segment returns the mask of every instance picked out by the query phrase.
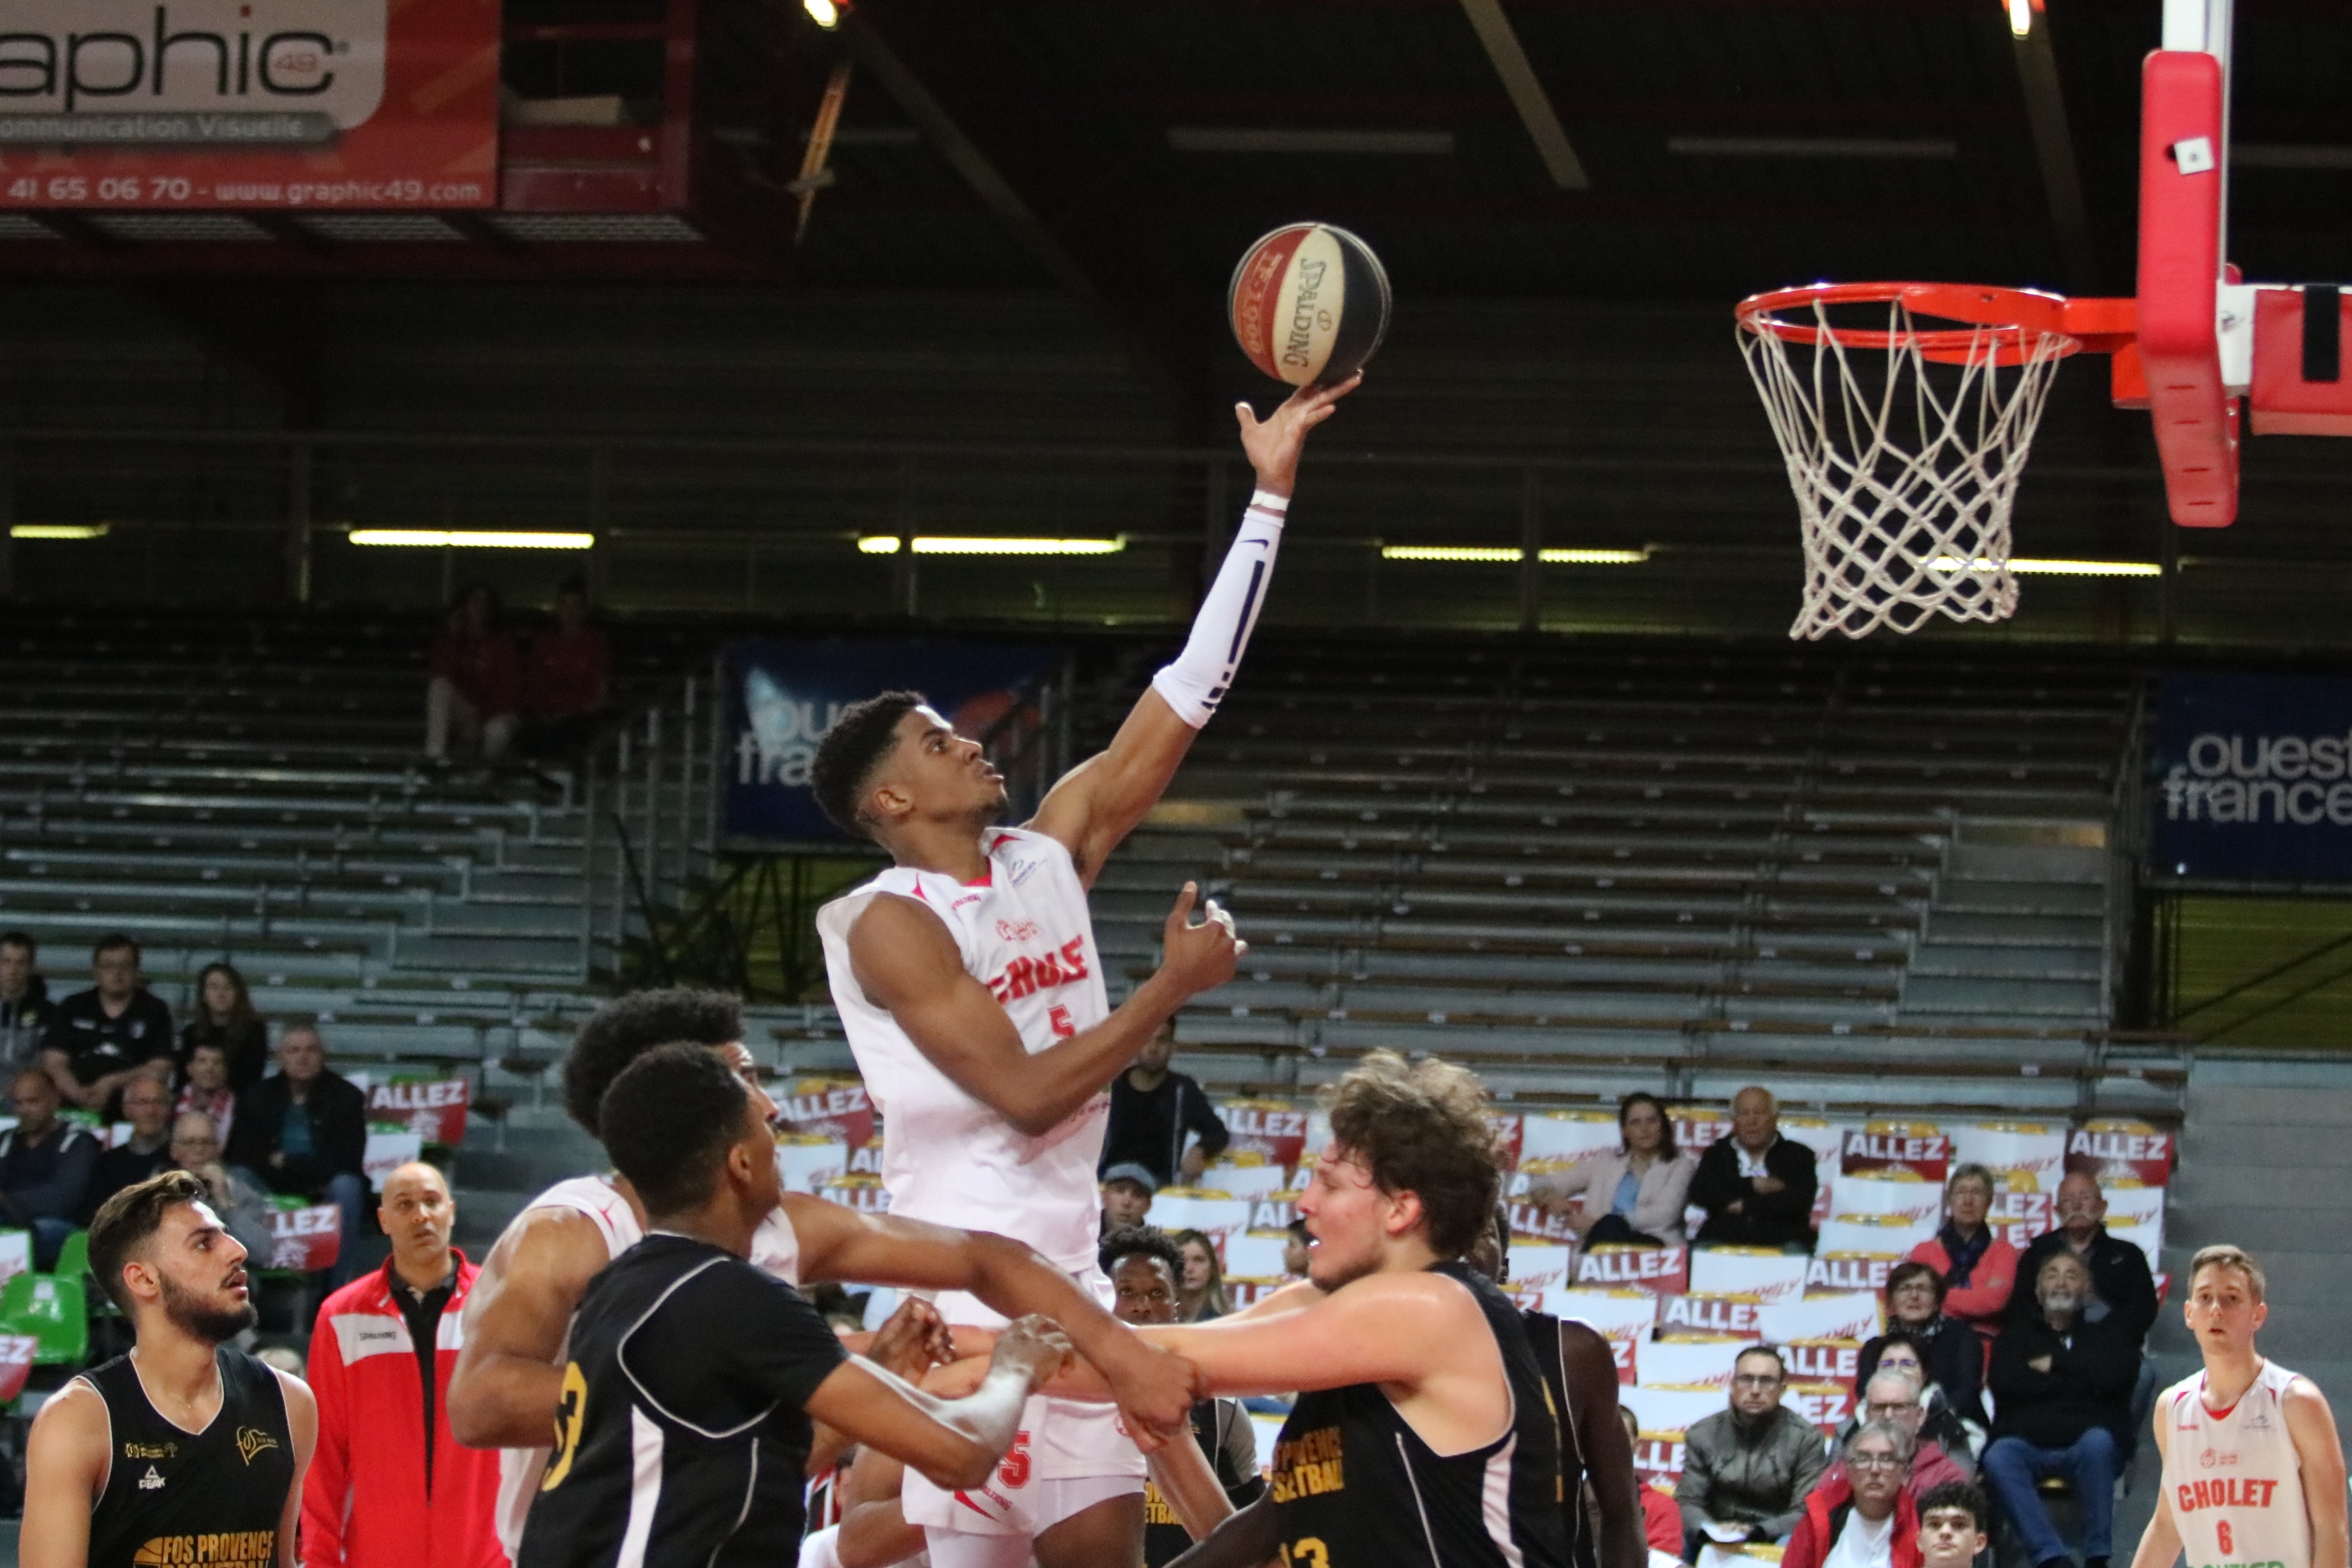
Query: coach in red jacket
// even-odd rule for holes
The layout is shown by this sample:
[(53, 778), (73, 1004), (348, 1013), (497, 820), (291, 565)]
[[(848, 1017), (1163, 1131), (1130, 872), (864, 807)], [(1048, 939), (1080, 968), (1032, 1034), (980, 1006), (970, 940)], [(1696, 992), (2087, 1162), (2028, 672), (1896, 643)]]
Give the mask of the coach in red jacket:
[(330, 1295), (320, 1308), (310, 1345), (308, 1377), (318, 1402), (319, 1433), (304, 1489), (299, 1558), (304, 1568), (507, 1568), (494, 1529), (499, 1455), (460, 1447), (450, 1435), (446, 1394), (460, 1345), (460, 1310), (478, 1269), (450, 1247), (455, 1205), (437, 1169), (412, 1163), (385, 1178), (378, 1217), (394, 1249), (383, 1267)]

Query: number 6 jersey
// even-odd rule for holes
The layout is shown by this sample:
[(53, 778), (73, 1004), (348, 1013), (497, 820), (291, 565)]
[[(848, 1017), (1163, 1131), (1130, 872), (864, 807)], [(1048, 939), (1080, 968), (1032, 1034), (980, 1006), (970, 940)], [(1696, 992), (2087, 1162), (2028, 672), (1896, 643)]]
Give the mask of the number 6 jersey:
[(2295, 1373), (2265, 1360), (2252, 1384), (2230, 1408), (2215, 1412), (2204, 1404), (2206, 1375), (2202, 1371), (2167, 1390), (2158, 1402), (2168, 1440), (2161, 1483), (2189, 1568), (2310, 1568), (2311, 1527), (2300, 1477), (2300, 1461), (2284, 1417), (2284, 1398)]

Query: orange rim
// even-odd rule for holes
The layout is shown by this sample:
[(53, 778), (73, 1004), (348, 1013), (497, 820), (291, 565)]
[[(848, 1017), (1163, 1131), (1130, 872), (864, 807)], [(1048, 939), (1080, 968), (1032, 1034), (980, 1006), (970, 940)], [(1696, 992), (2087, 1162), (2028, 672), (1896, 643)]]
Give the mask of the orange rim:
[[(2079, 353), (2084, 344), (2063, 328), (2067, 301), (2063, 297), (2038, 290), (1951, 283), (1885, 283), (1823, 284), (1760, 292), (1741, 301), (1736, 313), (1743, 330), (1801, 346), (1816, 346), (1825, 338), (1847, 348), (1887, 352), (1915, 344), (1924, 357), (1939, 363), (1964, 363), (1985, 357), (1988, 332), (1991, 335), (1993, 363), (2006, 367), (2021, 364), (2032, 357), (2041, 338), (2056, 338), (2058, 358)], [(1815, 307), (1882, 304), (1900, 302), (1914, 317), (1964, 322), (1967, 327), (1893, 331), (1828, 324), (1815, 311)], [(1802, 312), (1799, 320), (1785, 319), (1783, 312)]]

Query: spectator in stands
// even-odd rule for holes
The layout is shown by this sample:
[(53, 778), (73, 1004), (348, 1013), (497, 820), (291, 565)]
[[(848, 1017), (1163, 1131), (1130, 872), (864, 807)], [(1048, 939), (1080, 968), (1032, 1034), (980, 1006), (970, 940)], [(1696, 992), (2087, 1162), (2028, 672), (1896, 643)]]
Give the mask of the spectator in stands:
[(248, 989), (240, 973), (231, 963), (216, 963), (206, 966), (199, 974), (197, 1015), (182, 1029), (175, 1064), (179, 1081), (187, 1082), (192, 1054), (200, 1046), (216, 1046), (223, 1052), (228, 1089), (241, 1091), (261, 1079), (270, 1055), (265, 1026), (252, 1005)]
[(174, 1116), (194, 1110), (210, 1116), (219, 1138), (226, 1146), (234, 1121), (236, 1096), (228, 1085), (227, 1056), (223, 1047), (215, 1043), (199, 1043), (189, 1052), (185, 1066), (185, 1080), (173, 1106)]
[(223, 1145), (210, 1119), (198, 1110), (180, 1114), (173, 1122), (170, 1148), (172, 1164), (201, 1180), (209, 1191), (211, 1205), (229, 1234), (265, 1267), (276, 1246), (268, 1191), (249, 1173), (226, 1167), (222, 1161)]
[(1777, 1104), (1768, 1089), (1754, 1085), (1739, 1090), (1732, 1103), (1734, 1131), (1716, 1141), (1700, 1158), (1689, 1185), (1689, 1201), (1708, 1214), (1696, 1238), (1700, 1243), (1811, 1248), (1817, 1237), (1810, 1222), (1818, 1182), (1812, 1150), (1779, 1134)]
[[(1908, 1335), (1898, 1332), (1879, 1336), (1866, 1342), (1858, 1358), (1857, 1388), (1864, 1387), (1879, 1370), (1903, 1371), (1923, 1384), (1922, 1404), (1926, 1413), (1917, 1436), (1938, 1444), (1949, 1454), (1969, 1456), (1971, 1463), (1983, 1440), (1983, 1423), (1979, 1421), (1972, 1431), (1945, 1399), (1943, 1391), (1931, 1380), (1920, 1346)], [(1958, 1342), (1975, 1346), (1981, 1345), (1976, 1335), (1962, 1325)], [(1849, 1419), (1848, 1427), (1858, 1423), (1858, 1416)]]
[(1700, 1546), (1706, 1541), (1785, 1542), (1801, 1515), (1805, 1500), (1827, 1464), (1821, 1433), (1803, 1416), (1780, 1403), (1786, 1387), (1786, 1366), (1777, 1348), (1759, 1344), (1742, 1351), (1736, 1361), (1729, 1408), (1692, 1424), (1685, 1435), (1685, 1467), (1675, 1493), (1685, 1528), (1685, 1560), (1695, 1562)]
[(20, 1070), (12, 1087), (16, 1126), (0, 1133), (0, 1220), (33, 1233), (34, 1268), (45, 1271), (52, 1268), (64, 1241), (79, 1223), (100, 1151), (98, 1141), (80, 1128), (59, 1119), (60, 1101), (53, 1080), (38, 1068)]
[(456, 1210), (446, 1183), (432, 1164), (413, 1163), (396, 1168), (384, 1179), (379, 1217), (393, 1251), (383, 1267), (329, 1296), (319, 1310), (305, 1375), (318, 1401), (316, 1447), (302, 1488), (302, 1568), (504, 1568), (494, 1529), (500, 1458), (498, 1450), (461, 1447), (450, 1434), (446, 1394), (457, 1355), (454, 1329), (478, 1268), (449, 1245)]
[(522, 677), (524, 707), (529, 710), (525, 748), (531, 755), (551, 757), (577, 755), (591, 742), (609, 701), (610, 652), (606, 633), (591, 623), (589, 599), (585, 581), (574, 574), (558, 585), (553, 605), (553, 626), (534, 634), (526, 651)]
[(520, 686), (520, 660), (513, 640), (499, 627), (500, 603), (495, 589), (479, 584), (468, 589), (450, 614), (446, 631), (433, 644), (429, 659), (425, 752), (436, 762), (449, 756), (453, 737), (459, 754), (477, 754), (484, 761), (498, 761), (509, 748), (517, 724)]
[(2118, 1326), (2084, 1317), (2091, 1289), (2087, 1268), (2072, 1251), (2061, 1248), (2044, 1258), (2034, 1279), (2037, 1315), (2011, 1322), (1992, 1346), (1989, 1384), (1997, 1405), (1995, 1424), (1981, 1462), (1987, 1482), (2024, 1540), (2034, 1568), (2055, 1568), (2070, 1557), (2042, 1501), (2038, 1486), (2045, 1479), (2062, 1474), (2072, 1480), (2082, 1514), (2084, 1568), (2107, 1568), (2112, 1544), (2113, 1487), (2139, 1363), (2136, 1348)]
[[(1916, 1502), (1935, 1487), (1948, 1481), (1968, 1481), (1971, 1470), (1939, 1443), (1921, 1435), (1927, 1412), (1924, 1386), (1916, 1373), (1906, 1367), (1885, 1366), (1860, 1383), (1861, 1397), (1853, 1429), (1876, 1422), (1900, 1428), (1913, 1445), (1906, 1486)], [(1845, 1481), (1843, 1460), (1832, 1465), (1816, 1486), (1816, 1491)]]
[[(1644, 1537), (1651, 1552), (1677, 1560), (1682, 1556), (1684, 1530), (1681, 1514), (1672, 1496), (1661, 1488), (1643, 1482), (1636, 1486), (1643, 1514)], [(1640, 1454), (1640, 1436), (1637, 1418), (1630, 1407), (1621, 1403), (1617, 1411), (1632, 1451)]]
[[(1175, 1246), (1166, 1235), (1148, 1227), (1131, 1227), (1111, 1233), (1101, 1244), (1098, 1261), (1115, 1289), (1115, 1315), (1130, 1325), (1171, 1324), (1178, 1321), (1178, 1276), (1182, 1267)], [(1217, 1397), (1194, 1404), (1190, 1416), (1193, 1436), (1234, 1509), (1248, 1506), (1265, 1493), (1266, 1484), (1259, 1470), (1253, 1423), (1238, 1400)], [(1192, 1543), (1157, 1483), (1149, 1486), (1145, 1497), (1145, 1561), (1148, 1568), (1166, 1568)]]
[(1864, 1342), (1859, 1361), (1860, 1375), (1866, 1378), (1877, 1362), (1881, 1349), (1898, 1334), (1915, 1346), (1931, 1389), (1940, 1392), (1942, 1402), (1960, 1417), (1983, 1426), (1986, 1420), (1980, 1398), (1986, 1344), (1968, 1325), (1943, 1311), (1946, 1290), (1942, 1273), (1929, 1262), (1906, 1260), (1890, 1269), (1886, 1292), (1888, 1334)]
[(114, 1193), (171, 1168), (172, 1096), (163, 1084), (152, 1079), (142, 1078), (132, 1080), (122, 1092), (121, 1110), (131, 1128), (130, 1137), (121, 1144), (103, 1150), (96, 1158), (79, 1215), (85, 1226), (100, 1205)]
[(333, 1202), (341, 1213), (341, 1250), (330, 1282), (340, 1287), (354, 1277), (367, 1184), (364, 1175), (365, 1097), (358, 1088), (326, 1067), (322, 1039), (314, 1026), (300, 1024), (283, 1030), (277, 1051), (280, 1071), (240, 1095), (227, 1160), (257, 1177), (272, 1191)]
[(2083, 1315), (2120, 1331), (2136, 1351), (2142, 1346), (2158, 1316), (2158, 1300), (2146, 1255), (2137, 1244), (2111, 1237), (2103, 1224), (2107, 1206), (2096, 1177), (2080, 1171), (2066, 1173), (2055, 1196), (2054, 1214), (2058, 1227), (2034, 1240), (2021, 1258), (2008, 1314), (2012, 1321), (2035, 1316), (2036, 1305), (2029, 1281), (2036, 1280), (2043, 1262), (2062, 1249), (2081, 1260), (2088, 1274), (2092, 1296)]
[(1151, 1173), (1157, 1186), (1197, 1185), (1210, 1160), (1226, 1150), (1230, 1141), (1228, 1130), (1195, 1079), (1169, 1068), (1177, 1033), (1172, 1017), (1147, 1042), (1129, 1068), (1112, 1082), (1108, 1120), (1100, 1167), (1106, 1172), (1114, 1165), (1134, 1163)]
[(1944, 1223), (1937, 1236), (1913, 1248), (1908, 1260), (1931, 1265), (1941, 1277), (1946, 1291), (1942, 1312), (1970, 1325), (1989, 1342), (2000, 1329), (2012, 1291), (2018, 1259), (2015, 1248), (1986, 1223), (1995, 1194), (1993, 1175), (1984, 1165), (1969, 1162), (1954, 1168), (1948, 1180)]
[(1187, 1323), (1206, 1321), (1226, 1315), (1232, 1310), (1223, 1286), (1221, 1267), (1212, 1239), (1197, 1229), (1182, 1229), (1172, 1234), (1184, 1264), (1179, 1284), (1179, 1321)]
[(1116, 1164), (1104, 1171), (1100, 1183), (1103, 1234), (1146, 1224), (1158, 1184), (1150, 1171), (1132, 1162)]
[(1919, 1500), (1921, 1568), (1970, 1568), (1988, 1549), (1990, 1513), (1983, 1494), (1973, 1483), (1948, 1482), (1936, 1488)]
[(1808, 1496), (1781, 1560), (1781, 1568), (1822, 1568), (1832, 1563), (1839, 1568), (1916, 1568), (1918, 1520), (1912, 1495), (1906, 1485), (1912, 1460), (1912, 1439), (1902, 1428), (1885, 1422), (1865, 1422), (1845, 1441), (1840, 1464)]
[(1673, 1130), (1662, 1101), (1646, 1092), (1634, 1092), (1620, 1100), (1620, 1148), (1578, 1160), (1567, 1172), (1537, 1176), (1530, 1184), (1529, 1198), (1546, 1207), (1566, 1211), (1570, 1225), (1584, 1244), (1625, 1243), (1674, 1247), (1684, 1244), (1684, 1213), (1696, 1163), (1693, 1157), (1675, 1149)]
[(50, 1005), (45, 979), (37, 973), (37, 948), (32, 937), (19, 930), (0, 933), (0, 1065), (11, 1072), (22, 1067), (39, 1065)]
[(93, 987), (66, 997), (51, 1013), (44, 1038), (43, 1061), (65, 1102), (113, 1118), (119, 1092), (132, 1078), (144, 1074), (168, 1080), (173, 1035), (170, 1009), (142, 984), (140, 948), (131, 937), (118, 933), (102, 938), (92, 952)]
[(1296, 1280), (1307, 1278), (1311, 1257), (1311, 1241), (1304, 1219), (1294, 1219), (1289, 1224), (1283, 1256), (1283, 1265), (1286, 1279)]

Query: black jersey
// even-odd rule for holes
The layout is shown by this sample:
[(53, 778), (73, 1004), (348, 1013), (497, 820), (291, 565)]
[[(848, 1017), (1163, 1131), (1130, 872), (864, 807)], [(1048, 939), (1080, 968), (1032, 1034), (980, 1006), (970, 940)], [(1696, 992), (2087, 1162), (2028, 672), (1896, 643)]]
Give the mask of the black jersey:
[(1559, 1319), (1549, 1313), (1529, 1310), (1521, 1314), (1530, 1348), (1555, 1405), (1560, 1434), (1561, 1506), (1563, 1535), (1572, 1568), (1598, 1568), (1598, 1521), (1587, 1504), (1587, 1460), (1582, 1449), (1566, 1378)]
[(278, 1533), (295, 1476), (293, 1446), (282, 1389), (272, 1369), (250, 1355), (225, 1345), (215, 1352), (223, 1394), (220, 1409), (201, 1433), (190, 1433), (167, 1420), (150, 1404), (129, 1356), (118, 1357), (81, 1376), (104, 1400), (109, 1420), (109, 1465), (105, 1488), (91, 1513), (89, 1568), (161, 1568), (179, 1564), (204, 1564), (207, 1568), (277, 1568)]
[(1565, 1568), (1556, 1417), (1517, 1310), (1489, 1281), (1456, 1260), (1433, 1268), (1474, 1293), (1498, 1350), (1512, 1395), (1513, 1426), (1494, 1443), (1458, 1455), (1439, 1457), (1414, 1433), (1377, 1384), (1303, 1394), (1278, 1436), (1272, 1479), (1284, 1562), (1296, 1568)]
[(679, 1236), (656, 1233), (625, 1251), (591, 1281), (572, 1321), (555, 1445), (516, 1553), (516, 1568), (714, 1568), (794, 1563), (804, 1521), (803, 1472), (814, 1437), (803, 1403), (846, 1357), (832, 1329), (798, 1292), (720, 1247)]
[[(1194, 1404), (1190, 1415), (1193, 1439), (1206, 1456), (1230, 1502), (1237, 1509), (1248, 1506), (1265, 1493), (1265, 1482), (1255, 1462), (1255, 1432), (1248, 1415), (1234, 1399), (1220, 1398)], [(1145, 1498), (1145, 1568), (1164, 1568), (1194, 1543), (1156, 1481), (1147, 1480)], [(1251, 1457), (1245, 1461), (1241, 1455), (1245, 1449)]]

